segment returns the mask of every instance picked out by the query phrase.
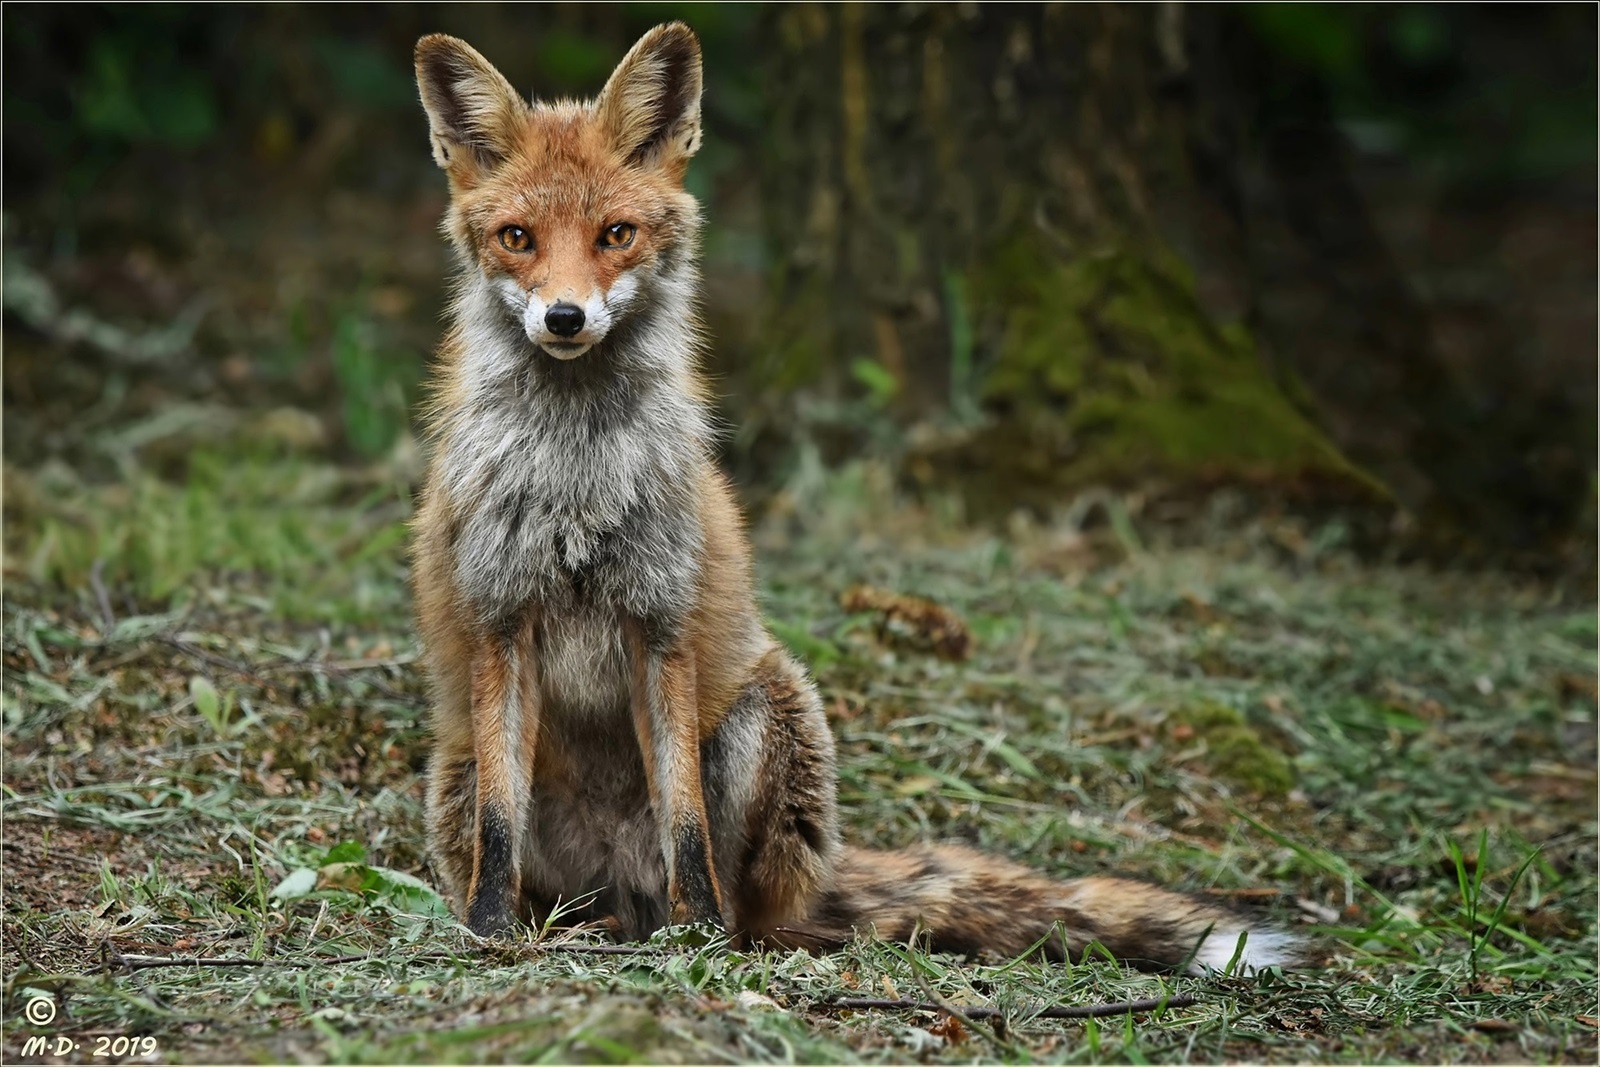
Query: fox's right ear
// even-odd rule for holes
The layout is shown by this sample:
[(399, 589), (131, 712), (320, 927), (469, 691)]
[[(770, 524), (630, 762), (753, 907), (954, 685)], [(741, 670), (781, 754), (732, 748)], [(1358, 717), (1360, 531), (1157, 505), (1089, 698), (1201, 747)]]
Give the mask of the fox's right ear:
[(597, 99), (596, 110), (623, 156), (633, 163), (662, 168), (680, 178), (701, 143), (702, 68), (700, 43), (691, 29), (681, 21), (661, 25), (645, 34), (620, 62)]
[(519, 121), (529, 108), (505, 78), (485, 58), (465, 42), (442, 33), (421, 37), (415, 49), (416, 76), (422, 103), (429, 119), (434, 157), (439, 166), (455, 176), (461, 173), (461, 166), (488, 169), (504, 159), (511, 149)]

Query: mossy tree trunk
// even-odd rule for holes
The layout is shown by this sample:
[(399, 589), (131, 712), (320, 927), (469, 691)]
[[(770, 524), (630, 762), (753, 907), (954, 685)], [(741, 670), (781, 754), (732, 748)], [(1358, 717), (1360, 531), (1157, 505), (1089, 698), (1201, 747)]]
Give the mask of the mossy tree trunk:
[(1073, 484), (1170, 467), (1346, 470), (1343, 459), (1277, 389), (1238, 322), (1245, 308), (1237, 293), (1197, 291), (1185, 254), (1195, 246), (1189, 112), (1175, 91), (1189, 72), (1183, 7), (1056, 5), (1007, 8), (960, 5), (794, 7), (778, 13), (767, 198), (777, 265), (773, 286), (779, 385), (856, 375), (884, 384), (902, 413), (988, 414), (987, 427), (935, 462), (1009, 468), (1004, 491), (1043, 502)]
[[(771, 262), (764, 382), (778, 394), (803, 387), (876, 393), (905, 421), (932, 415), (973, 428), (923, 456), (921, 477), (965, 484), (976, 507), (1053, 503), (1078, 484), (1156, 474), (1315, 480), (1395, 496), (1414, 509), (1472, 521), (1482, 508), (1485, 479), (1458, 462), (1483, 451), (1430, 344), (1424, 315), (1384, 250), (1342, 167), (1340, 142), (1312, 81), (1257, 48), (1236, 12), (1167, 2), (1159, 5), (794, 5), (769, 11), (764, 187)], [(1292, 122), (1261, 105), (1289, 94)]]

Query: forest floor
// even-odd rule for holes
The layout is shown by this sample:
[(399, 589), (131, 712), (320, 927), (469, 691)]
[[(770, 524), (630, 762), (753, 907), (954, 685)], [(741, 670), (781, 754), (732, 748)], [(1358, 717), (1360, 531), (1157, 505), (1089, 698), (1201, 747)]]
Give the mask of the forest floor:
[[(1315, 936), (1314, 966), (1255, 978), (1155, 976), (1097, 958), (1074, 965), (927, 955), (914, 945), (862, 942), (836, 954), (738, 951), (692, 930), (615, 954), (597, 934), (544, 929), (513, 943), (482, 944), (444, 915), (423, 856), (419, 777), (426, 751), (425, 704), (404, 582), (405, 479), (326, 466), (256, 433), (253, 442), (194, 452), (179, 479), (136, 473), (96, 488), (51, 470), (8, 469), (4, 634), (4, 1061), (476, 1062), (1229, 1061), (1594, 1062), (1596, 1054), (1596, 620), (1593, 585), (1357, 561), (1338, 526), (1230, 513), (1224, 493), (1175, 534), (1117, 496), (1064, 520), (981, 532), (900, 502), (873, 466), (798, 478), (768, 504), (755, 527), (763, 598), (775, 632), (814, 669), (838, 738), (848, 835), (879, 846), (959, 838), (1062, 876), (1113, 871), (1215, 897)], [(944, 661), (920, 646), (918, 633), (841, 609), (839, 595), (857, 581), (930, 599), (961, 616), (975, 639), (969, 660)], [(1044, 1019), (1040, 1010), (1174, 996), (1184, 1005), (1094, 1019)], [(928, 1001), (936, 995), (961, 1011), (843, 1009), (842, 996)]]

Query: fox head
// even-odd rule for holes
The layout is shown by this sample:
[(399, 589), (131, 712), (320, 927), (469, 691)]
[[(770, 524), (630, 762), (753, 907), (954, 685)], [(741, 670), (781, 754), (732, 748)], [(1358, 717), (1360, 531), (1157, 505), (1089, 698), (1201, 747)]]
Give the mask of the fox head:
[(689, 316), (698, 210), (681, 183), (689, 161), (701, 144), (701, 55), (698, 40), (686, 25), (672, 22), (649, 31), (624, 57), (596, 99), (585, 103), (526, 103), (501, 73), (464, 41), (441, 34), (424, 36), (415, 47), (416, 75), (436, 161), (448, 176), (452, 199), (444, 226), (468, 270), (466, 298), (478, 297), (536, 349), (560, 360), (576, 360), (645, 308)]

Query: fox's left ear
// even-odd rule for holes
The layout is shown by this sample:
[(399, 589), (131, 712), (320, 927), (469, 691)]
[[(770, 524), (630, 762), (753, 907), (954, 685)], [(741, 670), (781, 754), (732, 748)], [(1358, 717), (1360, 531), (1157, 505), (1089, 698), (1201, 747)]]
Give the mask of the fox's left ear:
[(415, 49), (416, 76), (422, 103), (430, 123), (430, 134), (436, 162), (455, 178), (470, 179), (477, 171), (498, 165), (510, 151), (517, 131), (528, 110), (511, 85), (489, 61), (463, 41), (440, 33), (421, 37)]
[(663, 169), (679, 178), (701, 143), (700, 101), (702, 90), (701, 50), (697, 37), (684, 22), (673, 22), (656, 27), (643, 36), (616, 67), (597, 101), (597, 113), (617, 145), (630, 162)]

